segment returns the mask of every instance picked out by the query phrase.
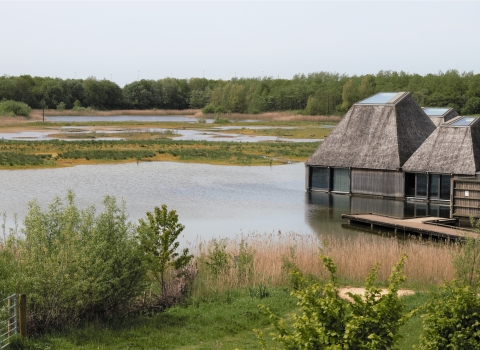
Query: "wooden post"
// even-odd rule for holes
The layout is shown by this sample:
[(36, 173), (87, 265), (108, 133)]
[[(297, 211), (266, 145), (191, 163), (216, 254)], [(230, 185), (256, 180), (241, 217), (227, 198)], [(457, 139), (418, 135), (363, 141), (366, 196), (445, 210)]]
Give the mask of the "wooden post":
[(26, 301), (26, 295), (24, 294), (20, 294), (18, 295), (19, 309), (19, 326), (20, 334), (23, 338), (27, 336), (27, 322)]

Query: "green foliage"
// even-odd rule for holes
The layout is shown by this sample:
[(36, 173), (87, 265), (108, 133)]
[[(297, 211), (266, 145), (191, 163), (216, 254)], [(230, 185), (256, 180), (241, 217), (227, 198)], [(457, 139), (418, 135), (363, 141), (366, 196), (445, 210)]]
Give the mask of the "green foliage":
[(7, 250), (20, 258), (15, 261), (15, 267), (10, 277), (15, 283), (17, 293), (24, 293), (28, 295), (29, 327), (34, 330), (71, 325), (83, 320), (117, 316), (126, 313), (130, 303), (143, 289), (145, 276), (142, 255), (134, 238), (134, 228), (128, 221), (123, 207), (118, 206), (114, 197), (105, 197), (103, 211), (97, 215), (94, 206), (81, 210), (75, 205), (73, 193), (68, 192), (65, 205), (58, 197), (51, 203), (46, 211), (42, 210), (39, 203), (35, 201), (30, 202), (22, 233), (24, 237), (12, 237)]
[(44, 165), (46, 160), (50, 159), (52, 157), (48, 154), (30, 154), (11, 152), (0, 152), (0, 165), (18, 166), (35, 165)]
[(308, 115), (320, 115), (323, 107), (321, 102), (320, 99), (315, 96), (310, 96), (308, 99), (307, 104), (305, 108), (305, 113)]
[(20, 116), (28, 117), (30, 115), (31, 109), (26, 103), (9, 100), (2, 100), (0, 103), (0, 116), (9, 116), (13, 117)]
[(226, 249), (227, 245), (227, 239), (217, 239), (213, 238), (210, 243), (208, 251), (206, 255), (201, 257), (200, 261), (206, 266), (208, 271), (214, 276), (218, 276), (222, 274), (227, 272), (230, 268), (230, 264), (231, 256), (227, 253)]
[(57, 106), (57, 108), (56, 106), (57, 111), (64, 111), (66, 108), (66, 104), (64, 102), (60, 102)]
[(425, 307), (425, 314), (422, 315), (423, 321), (423, 333), (420, 339), (420, 345), (414, 349), (423, 350), (452, 349), (453, 350), (473, 350), (479, 348), (480, 340), (480, 299), (476, 292), (468, 286), (461, 286), (456, 283), (452, 284), (446, 284), (439, 292), (433, 293), (432, 297)]
[(224, 106), (216, 106), (215, 109), (215, 113), (218, 114), (222, 114), (226, 113), (227, 110), (226, 109)]
[(235, 266), (240, 283), (248, 283), (253, 276), (254, 272), (254, 251), (243, 238), (242, 238), (239, 244), (239, 248), (238, 255), (234, 257)]
[(203, 109), (202, 107), (202, 113), (205, 114), (211, 114), (215, 113), (215, 106), (214, 106), (210, 104), (206, 105)]
[(85, 158), (86, 160), (95, 159), (103, 159), (107, 160), (111, 159), (118, 160), (129, 159), (133, 158), (138, 159), (149, 158), (155, 156), (156, 152), (145, 150), (146, 151), (138, 150), (74, 150), (66, 152), (58, 153), (59, 157), (66, 159), (78, 159)]
[(230, 121), (228, 118), (224, 118), (220, 116), (217, 116), (214, 121), (214, 123), (219, 124), (229, 124), (230, 122)]
[[(323, 262), (330, 275), (329, 281), (323, 285), (318, 283), (306, 284), (299, 289), (291, 292), (297, 299), (302, 314), (293, 316), (293, 324), (289, 326), (284, 319), (278, 317), (267, 308), (263, 308), (270, 317), (271, 322), (277, 332), (272, 333), (273, 339), (283, 345), (285, 349), (390, 349), (399, 338), (398, 331), (400, 327), (408, 318), (404, 314), (404, 306), (397, 293), (399, 284), (405, 280), (403, 270), (405, 255), (401, 259), (393, 269), (389, 281), (388, 293), (382, 296), (379, 288), (374, 286), (378, 265), (372, 269), (366, 280), (366, 290), (363, 298), (357, 295), (349, 294), (353, 300), (351, 304), (339, 298), (336, 272), (336, 267), (330, 258), (322, 257)], [(300, 274), (299, 270), (294, 272), (296, 274)]]
[(155, 207), (153, 213), (147, 212), (147, 216), (146, 220), (140, 218), (137, 232), (139, 241), (148, 263), (148, 267), (157, 279), (160, 284), (162, 295), (165, 295), (167, 282), (166, 277), (167, 271), (171, 268), (178, 271), (187, 266), (193, 257), (189, 252), (188, 248), (183, 249), (181, 254), (177, 252), (180, 244), (177, 240), (185, 227), (178, 222), (178, 216), (175, 210), (169, 211), (164, 203), (161, 208)]
[(461, 111), (463, 115), (468, 114), (479, 114), (480, 112), (480, 97), (478, 96), (473, 96), (475, 97), (470, 97), (465, 104)]

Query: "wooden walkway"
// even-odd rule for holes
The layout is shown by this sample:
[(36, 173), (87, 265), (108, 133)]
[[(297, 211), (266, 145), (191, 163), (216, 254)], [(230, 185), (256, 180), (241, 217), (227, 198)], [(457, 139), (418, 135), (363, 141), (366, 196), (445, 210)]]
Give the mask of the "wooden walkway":
[(349, 224), (356, 223), (369, 224), (371, 229), (378, 228), (387, 228), (392, 230), (398, 234), (403, 233), (416, 234), (432, 238), (439, 238), (451, 240), (463, 240), (467, 237), (478, 237), (478, 234), (471, 230), (450, 226), (456, 223), (456, 219), (450, 219), (435, 217), (428, 217), (408, 219), (401, 219), (370, 213), (372, 214), (343, 214), (342, 218), (347, 219)]

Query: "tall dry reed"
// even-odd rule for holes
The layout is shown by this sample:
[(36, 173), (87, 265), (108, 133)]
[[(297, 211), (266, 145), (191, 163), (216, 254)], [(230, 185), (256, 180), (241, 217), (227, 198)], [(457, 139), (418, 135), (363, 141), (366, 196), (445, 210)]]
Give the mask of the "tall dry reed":
[[(145, 110), (120, 110), (102, 111), (91, 109), (86, 109), (82, 111), (78, 111), (70, 110), (59, 111), (54, 109), (45, 109), (45, 116), (114, 116), (128, 115), (151, 116), (160, 116), (183, 115), (189, 115), (193, 116), (201, 111), (197, 109), (175, 110), (165, 110), (161, 109)], [(42, 109), (36, 109), (31, 111), (30, 117), (34, 119), (42, 119)]]
[(200, 112), (195, 114), (195, 118), (211, 118), (219, 116), (222, 118), (225, 118), (233, 120), (239, 119), (243, 120), (246, 119), (259, 120), (282, 121), (298, 121), (321, 122), (337, 122), (341, 120), (341, 116), (313, 116), (297, 115), (287, 111), (288, 112), (270, 112), (259, 114), (226, 113), (224, 114), (206, 115)]
[[(405, 264), (405, 272), (407, 276), (407, 285), (422, 289), (439, 285), (454, 278), (454, 269), (452, 265), (452, 255), (459, 249), (455, 244), (428, 242), (371, 236), (365, 236), (352, 238), (318, 237), (314, 235), (301, 235), (290, 232), (274, 234), (260, 234), (254, 233), (225, 240), (225, 251), (228, 255), (228, 267), (215, 274), (209, 269), (207, 264), (212, 262), (213, 241), (198, 241), (190, 247), (197, 258), (196, 264), (198, 269), (197, 288), (198, 295), (204, 295), (213, 292), (218, 292), (245, 287), (264, 285), (275, 286), (285, 286), (288, 282), (288, 274), (284, 267), (285, 258), (293, 261), (304, 274), (323, 278), (327, 276), (326, 271), (320, 262), (319, 254), (331, 256), (337, 266), (338, 276), (344, 284), (362, 284), (371, 268), (378, 262), (381, 264), (378, 274), (380, 283), (385, 283), (390, 275), (392, 267), (398, 262), (402, 254), (406, 253), (408, 257)], [(241, 273), (238, 266), (242, 253), (240, 249), (242, 240), (247, 252), (253, 256), (251, 271)]]

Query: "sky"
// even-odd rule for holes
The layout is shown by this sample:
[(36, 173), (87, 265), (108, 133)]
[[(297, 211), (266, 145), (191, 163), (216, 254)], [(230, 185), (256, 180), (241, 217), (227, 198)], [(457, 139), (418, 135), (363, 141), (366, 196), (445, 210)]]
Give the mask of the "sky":
[(228, 80), (234, 77), (270, 77), (291, 79), (294, 75), (324, 71), (352, 75), (375, 74), (382, 70), (402, 71), (424, 75), (454, 69), (460, 71), (480, 73), (480, 26), (478, 22), (480, 2), (388, 1), (132, 1), (0, 1), (0, 43), (0, 75), (14, 76), (25, 75), (84, 79), (90, 76), (114, 81), (122, 87), (138, 79), (186, 78), (199, 77)]

